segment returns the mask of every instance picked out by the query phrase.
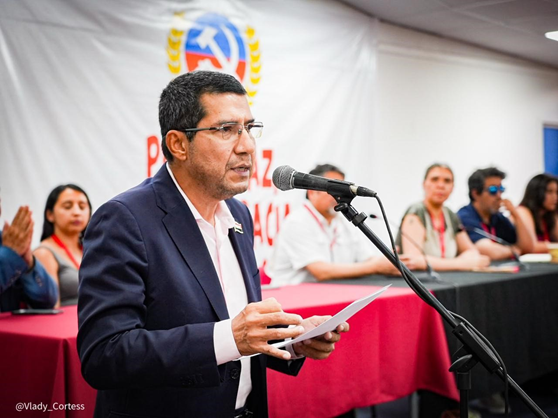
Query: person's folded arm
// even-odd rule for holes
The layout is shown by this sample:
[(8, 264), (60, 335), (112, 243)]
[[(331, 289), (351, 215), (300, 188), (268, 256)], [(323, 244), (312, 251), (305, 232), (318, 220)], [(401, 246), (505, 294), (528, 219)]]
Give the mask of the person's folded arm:
[(49, 275), (40, 262), (33, 257), (33, 265), (28, 269), (26, 273), (21, 276), (21, 280), (25, 296), (27, 301), (32, 308), (41, 308), (46, 309), (54, 307), (58, 300), (58, 286), (54, 279)]
[(5, 246), (0, 246), (0, 294), (4, 293), (9, 288), (28, 270), (29, 266), (17, 253), (10, 248)]
[(511, 216), (515, 221), (515, 226), (517, 238), (515, 245), (519, 250), (520, 254), (530, 253), (534, 251), (535, 247), (536, 240), (536, 236), (530, 232), (528, 227), (525, 222), (523, 217), (519, 214), (516, 208), (513, 204), (507, 200), (504, 200), (506, 207), (509, 211)]
[(482, 238), (475, 242), (475, 245), (481, 254), (488, 256), (492, 260), (501, 260), (508, 259), (513, 257), (513, 251), (511, 247), (497, 243), (487, 238)]
[[(537, 239), (535, 223), (532, 215), (530, 211), (526, 207), (520, 206), (516, 208), (516, 216), (512, 218), (513, 223), (517, 226), (517, 221), (520, 220), (523, 224), (530, 235), (530, 239), (533, 244), (532, 252), (537, 253), (548, 253), (548, 246), (546, 242), (538, 241)], [(518, 232), (518, 238), (519, 236), (519, 230)]]
[(323, 281), (335, 279), (352, 278), (364, 276), (373, 272), (373, 268), (374, 262), (370, 259), (363, 262), (351, 263), (332, 263), (321, 261), (311, 263), (305, 267), (318, 281)]

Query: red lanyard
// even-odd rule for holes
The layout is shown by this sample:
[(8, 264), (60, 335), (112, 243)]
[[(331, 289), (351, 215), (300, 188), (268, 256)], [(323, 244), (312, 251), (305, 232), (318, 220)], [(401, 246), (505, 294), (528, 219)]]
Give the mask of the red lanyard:
[(51, 236), (54, 242), (62, 249), (63, 249), (72, 262), (76, 268), (77, 269), (79, 270), (80, 265), (76, 260), (65, 244), (54, 234)]
[[(306, 205), (304, 205), (305, 207), (316, 221), (325, 235), (329, 238), (329, 236), (322, 223), (320, 220), (312, 210), (311, 208)], [(334, 246), (337, 238), (336, 233), (337, 229), (335, 227), (333, 232), (334, 236), (333, 238), (330, 242), (330, 252), (332, 252)]]
[(489, 231), (488, 225), (487, 225), (482, 222), (481, 221), (481, 225), (484, 231), (494, 236), (496, 236), (496, 232), (494, 226), (491, 226)]
[(440, 248), (441, 258), (445, 258), (445, 220), (443, 211), (441, 212), (440, 217), (440, 224), (439, 228), (436, 228), (435, 225), (434, 219), (430, 211), (428, 211), (430, 216), (432, 225), (434, 229), (438, 232), (439, 238), (439, 244)]

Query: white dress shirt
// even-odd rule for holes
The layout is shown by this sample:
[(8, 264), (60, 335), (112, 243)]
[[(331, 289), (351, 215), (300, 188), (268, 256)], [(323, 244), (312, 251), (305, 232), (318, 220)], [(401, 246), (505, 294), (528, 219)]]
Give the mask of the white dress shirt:
[[(215, 226), (206, 221), (199, 213), (177, 182), (167, 163), (168, 171), (177, 188), (188, 205), (197, 223), (211, 257), (223, 291), (230, 319), (224, 320), (216, 323), (214, 329), (214, 345), (216, 361), (220, 365), (230, 361), (239, 359), (241, 355), (237, 349), (232, 330), (232, 319), (240, 313), (248, 303), (246, 289), (240, 266), (228, 235), (229, 229), (234, 227), (235, 221), (228, 207), (224, 201), (219, 202), (214, 218)], [(250, 373), (251, 366), (249, 358), (242, 358), (240, 379), (236, 402), (236, 409), (243, 407), (252, 388)]]

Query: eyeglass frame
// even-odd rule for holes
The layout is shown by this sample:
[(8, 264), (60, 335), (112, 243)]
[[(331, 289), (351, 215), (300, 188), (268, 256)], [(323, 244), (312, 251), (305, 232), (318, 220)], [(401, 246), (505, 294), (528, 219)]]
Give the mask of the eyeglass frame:
[(485, 190), (492, 196), (496, 196), (498, 192), (504, 193), (506, 189), (503, 185), (498, 186), (494, 185), (492, 185), (487, 187), (483, 190)]
[[(240, 136), (243, 130), (247, 130), (246, 131), (250, 137), (256, 139), (260, 137), (264, 126), (262, 122), (253, 121), (255, 122), (248, 122), (247, 124), (243, 124), (235, 122), (227, 122), (223, 123), (219, 126), (215, 127), (197, 128), (175, 129), (180, 132), (187, 133), (191, 132), (195, 133), (201, 131), (220, 131), (222, 136), (224, 135), (224, 126), (228, 125), (229, 126), (237, 126), (239, 125), (243, 127), (238, 131), (237, 135)], [(254, 137), (250, 132), (253, 127), (257, 127), (262, 129), (258, 137)], [(247, 129), (247, 125), (255, 125), (249, 129)]]

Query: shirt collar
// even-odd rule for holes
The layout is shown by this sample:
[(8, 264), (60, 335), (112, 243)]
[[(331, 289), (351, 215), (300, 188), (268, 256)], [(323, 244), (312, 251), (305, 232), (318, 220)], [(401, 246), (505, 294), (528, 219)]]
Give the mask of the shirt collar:
[[(470, 204), (472, 210), (476, 215), (480, 223), (484, 224), (484, 222), (479, 212), (477, 211), (472, 202)], [(489, 223), (484, 225), (490, 226), (489, 227), (494, 225), (497, 218), (497, 214), (491, 214), (489, 218)]]
[[(215, 216), (219, 222), (222, 227), (224, 232), (234, 227), (235, 221), (229, 208), (224, 201), (220, 201), (217, 207), (216, 211)], [(204, 222), (209, 224), (200, 214), (188, 197), (184, 191), (179, 185), (172, 171), (167, 162), (166, 164), (167, 170), (176, 187), (182, 196), (189, 207), (197, 223)]]

